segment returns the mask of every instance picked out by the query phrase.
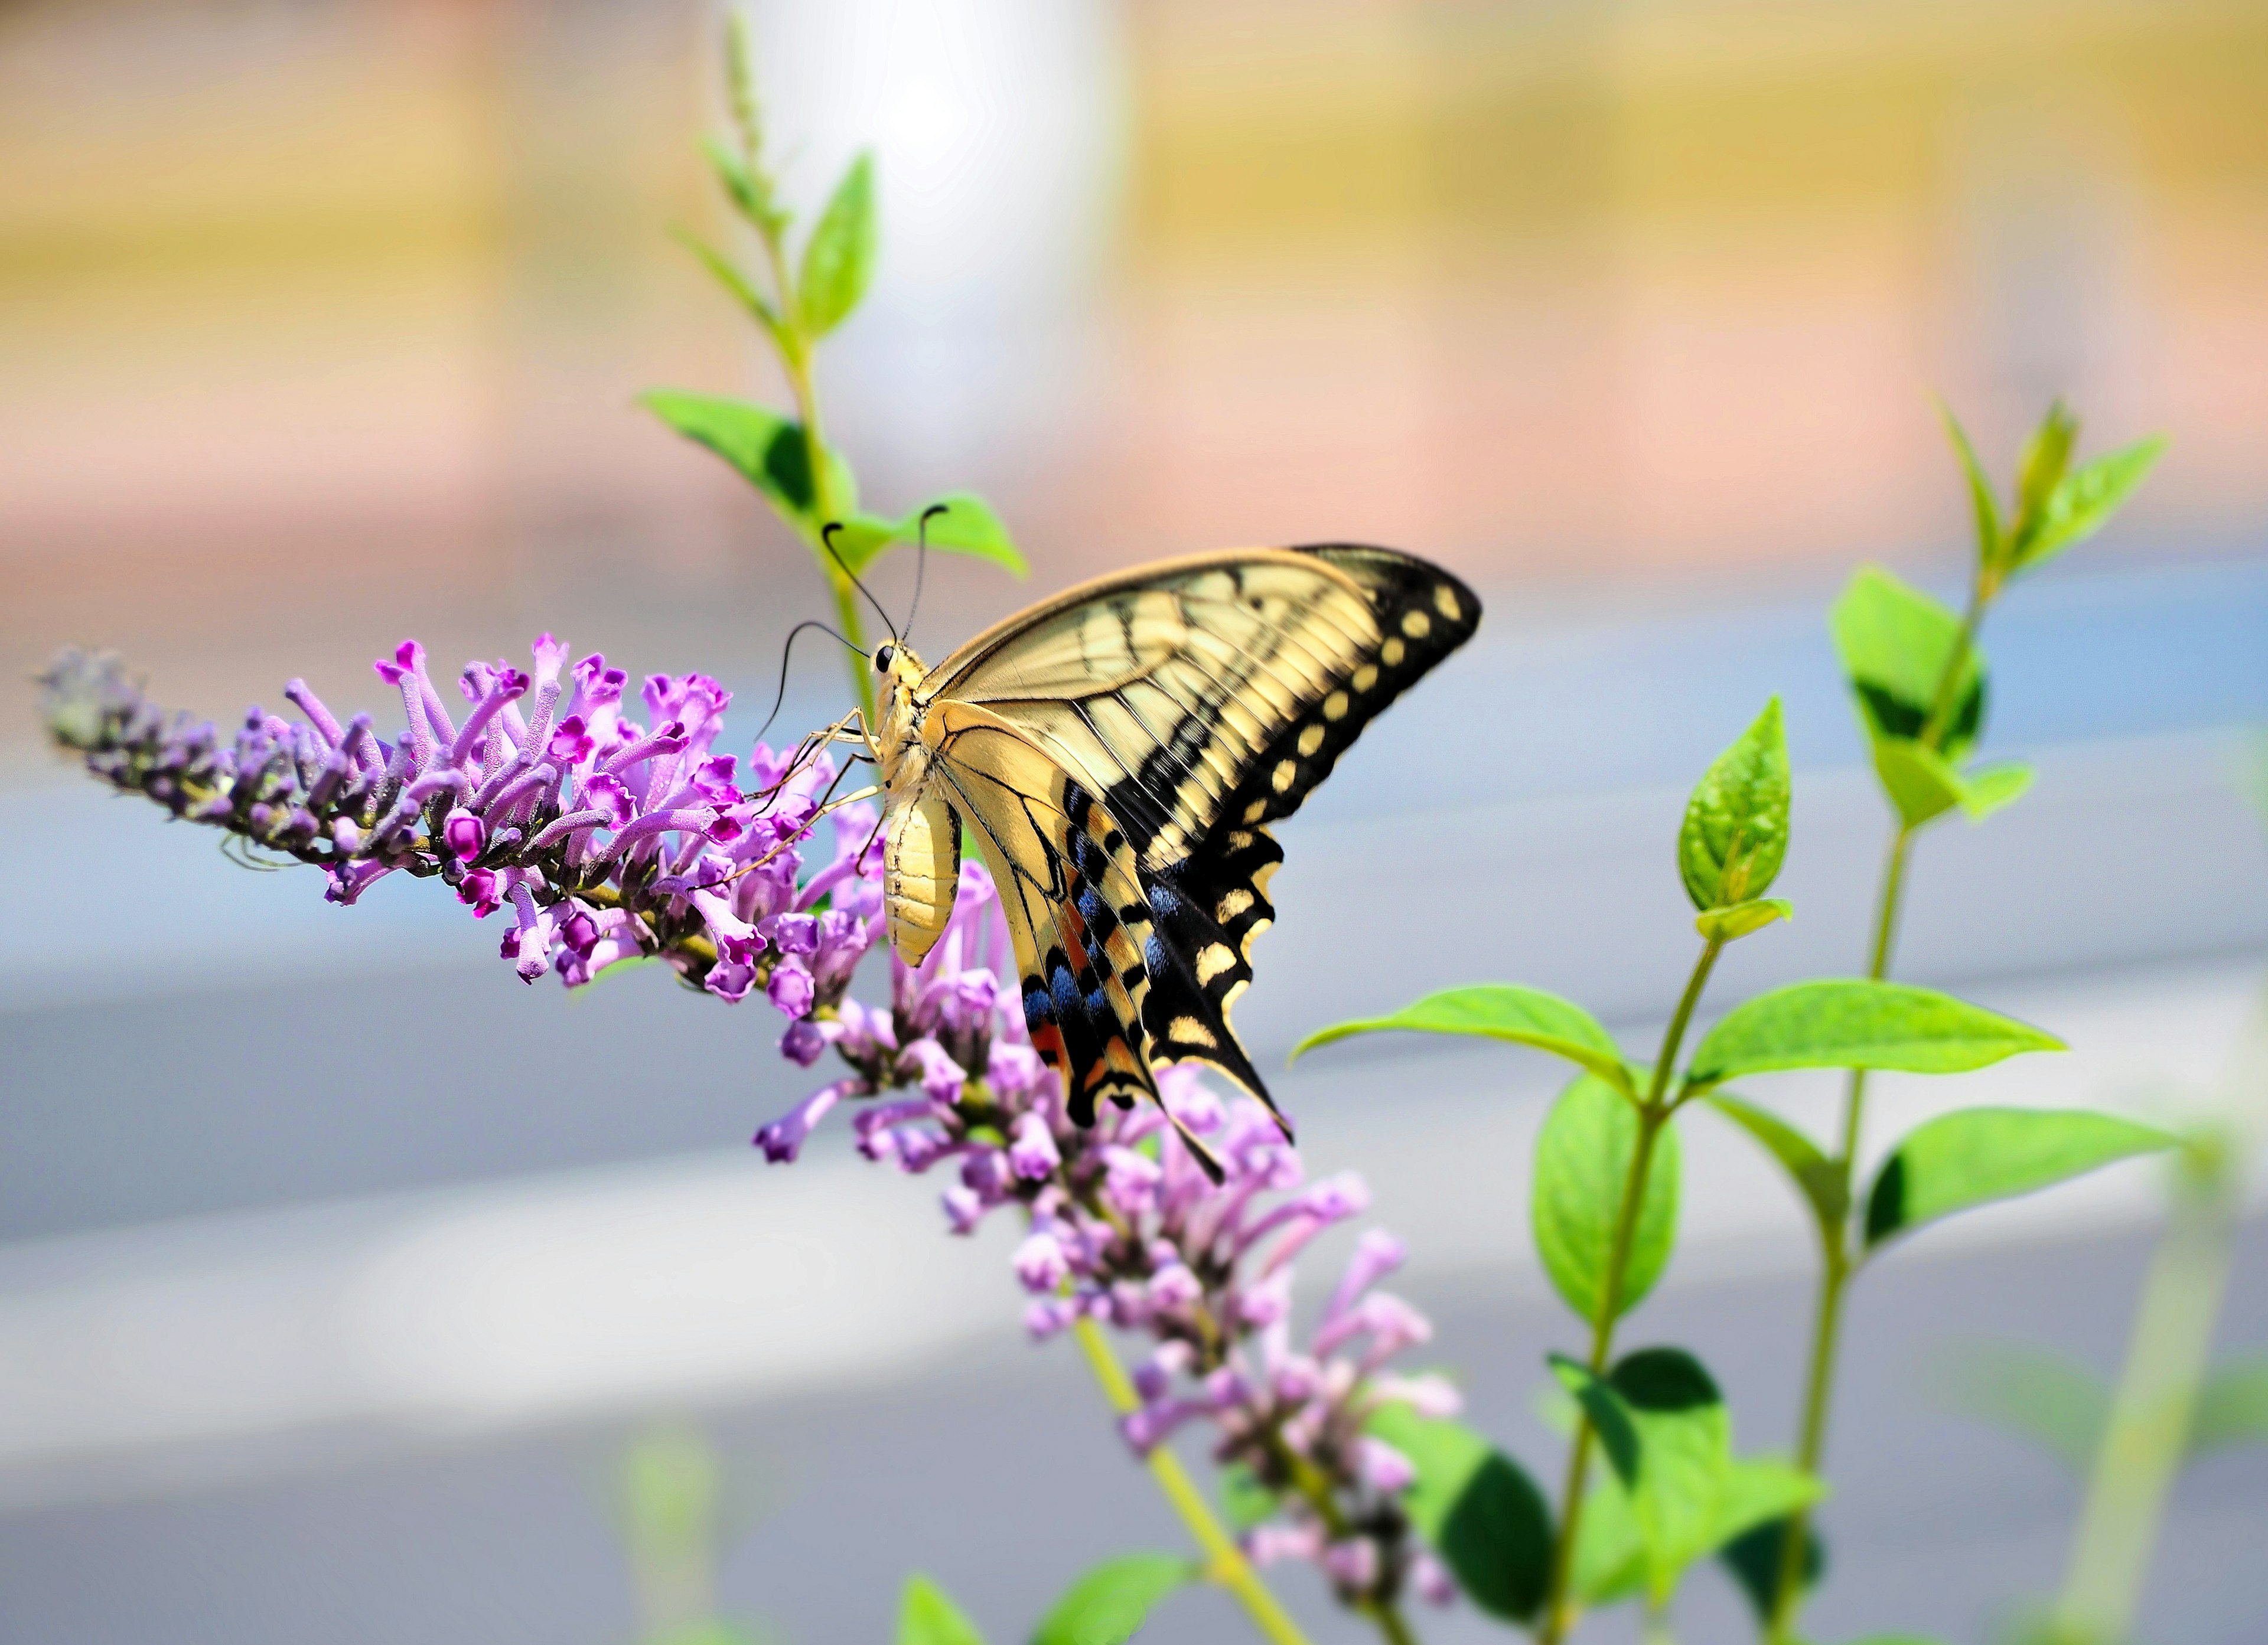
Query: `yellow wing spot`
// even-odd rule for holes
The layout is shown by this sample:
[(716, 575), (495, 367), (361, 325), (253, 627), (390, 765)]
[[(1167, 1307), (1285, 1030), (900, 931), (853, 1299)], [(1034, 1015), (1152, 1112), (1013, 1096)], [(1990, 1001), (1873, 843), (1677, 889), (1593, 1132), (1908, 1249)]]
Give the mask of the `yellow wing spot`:
[(1435, 608), (1447, 620), (1453, 622), (1460, 621), (1462, 616), (1461, 605), (1453, 589), (1446, 584), (1437, 587), (1434, 597)]
[[(1365, 664), (1356, 671), (1350, 682), (1357, 693), (1366, 693), (1374, 686), (1379, 677), (1379, 668), (1373, 664)], [(1388, 641), (1388, 644), (1398, 644), (1398, 642)]]
[(1201, 984), (1208, 984), (1216, 977), (1233, 968), (1236, 964), (1236, 958), (1226, 945), (1216, 943), (1209, 945), (1199, 953), (1197, 961), (1197, 974)]
[(1216, 921), (1225, 925), (1238, 917), (1251, 907), (1254, 901), (1253, 892), (1241, 887), (1229, 890), (1220, 898), (1216, 909)]
[(1412, 608), (1403, 614), (1401, 625), (1403, 633), (1412, 639), (1424, 639), (1430, 634), (1431, 620), (1424, 611)]
[(1400, 635), (1387, 638), (1380, 651), (1381, 659), (1388, 666), (1398, 666), (1403, 662), (1407, 648)]
[(1268, 808), (1268, 803), (1264, 798), (1249, 803), (1244, 813), (1244, 820), (1249, 824), (1256, 824), (1264, 819)]
[(1173, 1019), (1169, 1026), (1167, 1039), (1177, 1044), (1190, 1045), (1210, 1049), (1217, 1047), (1217, 1039), (1204, 1024), (1193, 1017), (1182, 1016)]
[(1227, 848), (1233, 852), (1241, 852), (1250, 848), (1255, 838), (1251, 833), (1241, 829), (1231, 830), (1226, 838)]
[(1324, 728), (1318, 724), (1310, 724), (1302, 730), (1297, 743), (1298, 752), (1304, 756), (1311, 756), (1321, 747), (1325, 737)]
[(1351, 706), (1349, 697), (1345, 690), (1336, 690), (1328, 696), (1322, 706), (1322, 711), (1327, 720), (1336, 722), (1344, 718)]
[(1279, 794), (1287, 792), (1297, 778), (1299, 767), (1296, 760), (1287, 759), (1279, 761), (1271, 776), (1271, 784), (1275, 791)]

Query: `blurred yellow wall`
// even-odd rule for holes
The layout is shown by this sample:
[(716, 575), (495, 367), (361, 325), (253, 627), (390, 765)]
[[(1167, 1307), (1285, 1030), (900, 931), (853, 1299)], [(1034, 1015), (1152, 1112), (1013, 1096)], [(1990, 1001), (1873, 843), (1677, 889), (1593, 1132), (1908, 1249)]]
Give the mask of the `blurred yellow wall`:
[[(1498, 4), (1337, 0), (1079, 0), (1111, 46), (1103, 68), (1039, 42), (1042, 0), (940, 0), (924, 23), (973, 42), (915, 71), (982, 111), (1043, 98), (1111, 112), (1120, 147), (1093, 169), (1105, 229), (1057, 326), (1035, 344), (1013, 312), (922, 304), (931, 264), (901, 247), (891, 289), (821, 367), (871, 496), (960, 479), (993, 491), (1050, 584), (1137, 555), (1233, 541), (1366, 535), (1442, 553), (1490, 584), (1840, 562), (1949, 542), (1961, 510), (1926, 398), (1941, 388), (2001, 452), (2051, 393), (2073, 393), (2105, 438), (2168, 428), (2176, 450), (2137, 518), (2145, 537), (2242, 541), (2267, 519), (2268, 12), (2257, 4), (1715, 1)], [(66, 638), (121, 642), (217, 709), (416, 630), (448, 656), (578, 620), (585, 643), (670, 639), (674, 663), (725, 667), (762, 654), (807, 592), (793, 548), (707, 457), (674, 445), (629, 403), (649, 383), (774, 393), (752, 342), (666, 236), (674, 223), (727, 235), (693, 146), (715, 114), (712, 11), (696, 4), (85, 1), (0, 11), (0, 651), (26, 668)], [(858, 62), (803, 60), (777, 3), (772, 73), (808, 97), (859, 77)], [(938, 357), (1012, 363), (983, 394), (912, 371)], [(930, 126), (893, 121), (880, 164), (908, 167)], [(841, 0), (886, 33), (909, 14)], [(956, 617), (1012, 597), (971, 584)]]

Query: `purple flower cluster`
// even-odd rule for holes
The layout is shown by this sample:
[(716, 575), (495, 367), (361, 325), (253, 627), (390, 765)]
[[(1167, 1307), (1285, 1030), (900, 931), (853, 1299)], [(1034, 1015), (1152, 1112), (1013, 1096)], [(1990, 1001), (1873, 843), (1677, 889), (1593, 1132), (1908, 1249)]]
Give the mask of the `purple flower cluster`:
[(48, 730), (98, 776), (246, 843), (324, 868), (331, 900), (349, 905), (394, 871), (441, 879), (479, 917), (510, 909), (500, 952), (528, 982), (554, 968), (572, 987), (622, 961), (659, 956), (689, 983), (731, 1002), (760, 988), (792, 1018), (835, 1002), (881, 926), (873, 810), (859, 804), (836, 811), (834, 858), (805, 878), (798, 849), (836, 774), (822, 751), (784, 759), (759, 743), (743, 780), (735, 758), (713, 753), (731, 694), (706, 675), (652, 675), (643, 683), (644, 723), (623, 714), (627, 675), (595, 653), (571, 664), (570, 648), (545, 635), (533, 646), (533, 670), (475, 661), (460, 672), (461, 723), (448, 710), (414, 640), (374, 666), (401, 694), (403, 727), (390, 742), (376, 735), (367, 713), (342, 723), (300, 679), (284, 687), (302, 721), (250, 709), (232, 739), (209, 723), (163, 714), (109, 657), (66, 652), (42, 678)]
[(1033, 1051), (1003, 975), (1013, 975), (996, 890), (985, 870), (965, 866), (952, 921), (921, 967), (895, 960), (887, 1010), (847, 998), (789, 1030), (785, 1054), (810, 1067), (830, 1044), (849, 1071), (758, 1132), (755, 1141), (775, 1163), (795, 1160), (815, 1125), (837, 1105), (861, 1098), (850, 1127), (860, 1154), (917, 1175), (951, 1163), (942, 1208), (952, 1231), (969, 1234), (992, 1212), (1014, 1207), (1027, 1230), (1012, 1258), (1033, 1337), (1046, 1340), (1086, 1317), (1147, 1338), (1152, 1346), (1135, 1377), (1142, 1404), (1121, 1425), (1130, 1446), (1143, 1454), (1186, 1425), (1205, 1425), (1218, 1461), (1241, 1469), (1276, 1507), (1245, 1539), (1255, 1559), (1307, 1558), (1319, 1563), (1344, 1602), (1364, 1609), (1390, 1605), (1407, 1591), (1444, 1602), (1454, 1590), (1444, 1570), (1413, 1540), (1397, 1495), (1412, 1477), (1410, 1461), (1365, 1430), (1368, 1415), (1381, 1401), (1405, 1400), (1429, 1415), (1455, 1410), (1457, 1392), (1440, 1377), (1395, 1376), (1388, 1362), (1432, 1333), (1412, 1306), (1376, 1287), (1403, 1259), (1401, 1244), (1380, 1231), (1365, 1234), (1310, 1333), (1296, 1340), (1292, 1322), (1292, 1261), (1317, 1236), (1366, 1209), (1367, 1188), (1351, 1173), (1311, 1182), (1271, 1114), (1253, 1098), (1226, 1103), (1188, 1066), (1161, 1070), (1159, 1086), (1175, 1119), (1213, 1147), (1226, 1172), (1216, 1186), (1155, 1105), (1104, 1111), (1091, 1129), (1071, 1123), (1057, 1079)]

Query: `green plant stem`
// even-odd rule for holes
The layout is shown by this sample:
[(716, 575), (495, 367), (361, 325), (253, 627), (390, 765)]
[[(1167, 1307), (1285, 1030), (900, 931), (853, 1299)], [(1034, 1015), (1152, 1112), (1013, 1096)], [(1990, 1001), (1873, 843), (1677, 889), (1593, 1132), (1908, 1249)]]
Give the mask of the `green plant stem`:
[(838, 629), (858, 650), (845, 655), (845, 664), (868, 731), (875, 726), (876, 703), (873, 672), (869, 665), (857, 589), (850, 576), (825, 547), (823, 526), (843, 518), (843, 499), (836, 496), (811, 361), (811, 345), (802, 327), (799, 298), (790, 275), (782, 225), (769, 220), (758, 227), (780, 310), (779, 324), (771, 333), (802, 432), (812, 491), (812, 506), (806, 542), (830, 588)]
[[(1830, 1408), (1846, 1288), (1857, 1267), (1851, 1252), (1851, 1186), (1862, 1139), (1867, 1071), (1853, 1069), (1847, 1081), (1838, 1150), (1831, 1161), (1843, 1191), (1845, 1215), (1821, 1227), (1822, 1262), (1799, 1432), (1797, 1465), (1815, 1474), (1823, 1458), (1828, 1412)], [(1917, 740), (1933, 750), (1940, 748), (1949, 730), (1962, 674), (1997, 584), (1980, 570)], [(1879, 981), (1887, 977), (1892, 958), (1916, 828), (1902, 822), (1893, 836), (1881, 876), (1870, 946), (1867, 977)], [(1800, 1608), (1810, 1510), (1805, 1507), (1792, 1513), (1781, 1545), (1781, 1566), (1774, 1590), (1767, 1636), (1777, 1645), (1787, 1641)]]
[[(1275, 1645), (1309, 1645), (1305, 1635), (1285, 1611), (1213, 1513), (1204, 1497), (1168, 1446), (1160, 1443), (1151, 1450), (1147, 1464), (1161, 1491), (1181, 1517), (1206, 1557), (1206, 1575), (1231, 1592), (1241, 1602), (1258, 1630)], [(1084, 1316), (1073, 1325), (1073, 1332), (1112, 1407), (1123, 1415), (1139, 1408), (1139, 1397), (1098, 1325)]]
[[(1656, 1139), (1677, 1105), (1667, 1098), (1679, 1048), (1724, 943), (1714, 939), (1706, 942), (1666, 1032), (1646, 1092), (1638, 1105), (1638, 1135), (1624, 1184), (1587, 1362), (1594, 1375), (1604, 1375), (1610, 1356), (1626, 1276)], [(1558, 1645), (1575, 1618), (1567, 1590), (1580, 1530), (1594, 1432), (1587, 1414), (1580, 1414), (1562, 1488), (1562, 1504), (1537, 1638), (1538, 1645)]]
[(2225, 1293), (2241, 1198), (2224, 1149), (2192, 1154), (2176, 1197), (2173, 1218), (2153, 1259), (2132, 1330), (2127, 1355), (2092, 1472), (2062, 1594), (2055, 1607), (2049, 1639), (2075, 1645), (2113, 1645), (2129, 1639), (2161, 1527), (2167, 1496), (2185, 1455), (2199, 1392), (2208, 1370), (2213, 1338)]

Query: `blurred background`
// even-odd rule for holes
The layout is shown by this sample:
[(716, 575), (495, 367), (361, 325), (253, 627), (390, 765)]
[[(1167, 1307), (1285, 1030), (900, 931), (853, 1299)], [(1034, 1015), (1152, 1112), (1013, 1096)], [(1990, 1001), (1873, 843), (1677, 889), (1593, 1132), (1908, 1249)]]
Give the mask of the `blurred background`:
[[(920, 639), (932, 654), (1038, 592), (1136, 559), (1238, 543), (1373, 539), (1440, 558), (1488, 599), (1484, 635), (1376, 731), (1296, 823), (1242, 1029), (1264, 1067), (1310, 1027), (1463, 980), (1519, 979), (1577, 995), (1636, 1035), (1667, 1010), (1689, 953), (1669, 848), (1684, 786), (1777, 690), (1800, 766), (1789, 926), (1736, 950), (1716, 994), (1858, 966), (1884, 826), (1824, 637), (1823, 606), (1862, 559), (1957, 590), (1968, 510), (1929, 396), (1959, 408), (1997, 474), (2058, 392), (2089, 419), (2083, 452), (2164, 430), (2173, 451), (2128, 513), (1995, 613), (1992, 751), (2037, 761), (2038, 790), (1985, 831), (1949, 823), (1923, 846), (1901, 970), (2055, 1028), (2073, 1054), (1966, 1080), (1958, 1097), (2189, 1112), (2222, 1088), (2268, 940), (2268, 847), (2235, 777), (2242, 728), (2268, 719), (2268, 11), (2216, 0), (784, 0), (754, 8), (769, 121), (806, 209), (862, 143), (879, 151), (885, 253), (874, 297), (820, 359), (832, 432), (886, 508), (961, 485), (993, 498), (1035, 564), (1029, 585), (962, 560), (932, 566)], [(883, 1637), (902, 1572), (928, 1568), (1005, 1640), (1094, 1557), (1178, 1538), (1065, 1347), (1027, 1348), (1004, 1251), (945, 1241), (929, 1188), (863, 1169), (828, 1135), (795, 1171), (765, 1170), (744, 1138), (802, 1091), (766, 1009), (681, 997), (650, 971), (578, 999), (520, 987), (462, 912), (394, 881), (342, 912), (311, 873), (251, 874), (76, 775), (41, 747), (27, 694), (0, 725), (0, 1638), (627, 1641), (655, 1608), (623, 1546), (624, 1439), (671, 1417), (659, 1467), (717, 1487), (724, 1551), (682, 1580), (789, 1641)], [(386, 706), (367, 662), (415, 633), (447, 668), (552, 631), (638, 672), (714, 672), (740, 691), (733, 746), (754, 733), (789, 624), (825, 606), (804, 553), (738, 480), (632, 404), (649, 386), (781, 398), (756, 340), (670, 231), (736, 241), (695, 145), (720, 120), (716, 8), (680, 0), (18, 0), (0, 13), (0, 656), (19, 682), (70, 641), (122, 649), (164, 700), (225, 720), (303, 674), (339, 709)], [(1931, 1358), (1966, 1334), (2029, 1337), (2115, 1365), (2161, 1188), (2142, 1164), (1921, 1237), (1868, 1277), (1853, 1306), (1822, 1637), (1907, 1626), (1970, 1641), (2058, 1580), (2075, 1492), (2052, 1465), (1932, 1396)], [(1484, 1427), (1552, 1456), (1527, 1406), (1560, 1320), (1527, 1244), (1523, 1161), (1552, 1076), (1519, 1055), (1391, 1046), (1314, 1060), (1280, 1083), (1317, 1168), (1363, 1167)], [(1788, 1440), (1810, 1259), (1793, 1200), (1742, 1141), (1694, 1123), (1680, 1265), (1632, 1329), (1693, 1345), (1727, 1383), (1748, 1449)], [(2235, 1455), (2185, 1479), (2151, 1594), (2157, 1636), (2235, 1645), (2268, 1616), (2268, 1465)], [(2268, 1342), (2267, 1232), (2248, 1222), (2224, 1333), (2234, 1348)], [(1737, 1598), (1711, 1573), (1681, 1608), (1689, 1641), (1746, 1638)], [(806, 651), (784, 716), (799, 727), (840, 712), (839, 664)], [(1227, 1605), (1190, 1595), (1154, 1634), (1241, 1639)], [(1879, 1112), (1917, 1119), (1955, 1093), (1894, 1080)], [(1767, 1096), (1823, 1117), (1833, 1090), (1792, 1077)], [(1469, 1612), (1429, 1622), (1429, 1640), (1491, 1635)]]

